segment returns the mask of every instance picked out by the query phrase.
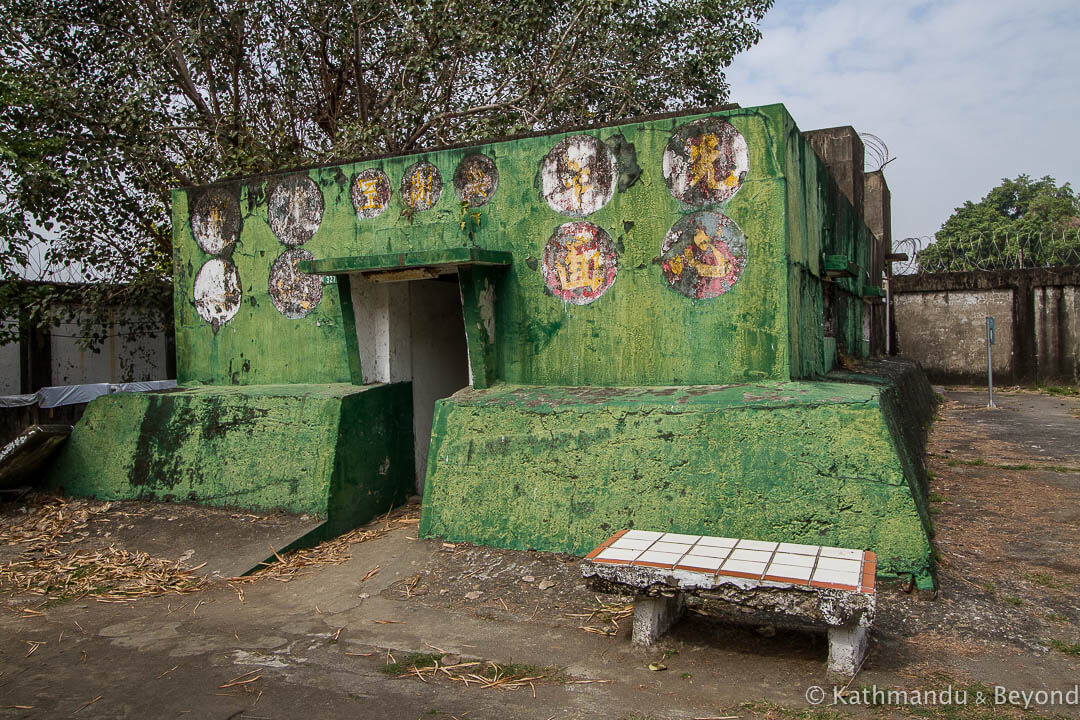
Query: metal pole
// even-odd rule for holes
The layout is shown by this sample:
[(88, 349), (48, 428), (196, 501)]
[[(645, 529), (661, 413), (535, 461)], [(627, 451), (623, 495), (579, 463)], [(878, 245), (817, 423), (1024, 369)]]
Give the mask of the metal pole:
[(991, 316), (986, 316), (986, 335), (987, 357), (988, 380), (989, 398), (988, 407), (992, 408), (996, 407), (993, 397), (992, 353), (992, 346), (994, 343), (994, 318)]

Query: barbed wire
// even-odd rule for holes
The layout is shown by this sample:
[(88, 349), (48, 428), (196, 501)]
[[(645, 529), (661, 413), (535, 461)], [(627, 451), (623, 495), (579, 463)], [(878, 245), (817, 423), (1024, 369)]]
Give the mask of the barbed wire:
[(969, 235), (935, 235), (904, 238), (893, 243), (893, 254), (905, 254), (908, 259), (893, 262), (893, 275), (932, 273), (1067, 266), (1080, 266), (1080, 228), (1058, 231), (1030, 232), (973, 233)]

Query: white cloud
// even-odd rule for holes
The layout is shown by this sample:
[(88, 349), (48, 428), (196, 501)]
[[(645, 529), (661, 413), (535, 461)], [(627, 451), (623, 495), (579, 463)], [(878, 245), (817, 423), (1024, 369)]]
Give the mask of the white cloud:
[(803, 130), (847, 124), (882, 138), (897, 159), (885, 171), (893, 196), (893, 239), (934, 233), (958, 204), (981, 197), (1002, 179), (1024, 173), (1080, 183), (1080, 144), (1075, 137), (1080, 105), (1077, 77), (1080, 61), (1080, 3), (1058, 0), (1022, 3), (999, 0), (948, 0), (941, 2), (840, 0), (811, 3), (780, 0), (764, 21), (762, 43), (737, 58), (727, 72), (732, 100), (746, 106), (783, 102)]

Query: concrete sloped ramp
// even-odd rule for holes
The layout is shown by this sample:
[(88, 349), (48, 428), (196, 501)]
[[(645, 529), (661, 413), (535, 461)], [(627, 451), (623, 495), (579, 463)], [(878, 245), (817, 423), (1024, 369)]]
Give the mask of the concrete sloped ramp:
[(35, 485), (41, 478), (39, 471), (68, 438), (72, 431), (72, 425), (32, 425), (0, 449), (0, 490), (25, 485)]

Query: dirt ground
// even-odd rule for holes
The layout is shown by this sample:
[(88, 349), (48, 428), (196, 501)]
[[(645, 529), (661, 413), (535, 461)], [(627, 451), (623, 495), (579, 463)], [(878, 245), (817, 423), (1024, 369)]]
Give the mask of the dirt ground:
[[(854, 681), (826, 675), (824, 636), (734, 624), (692, 612), (656, 647), (645, 650), (629, 644), (629, 597), (599, 596), (584, 587), (577, 558), (546, 553), (506, 551), (416, 538), (417, 505), (328, 544), (284, 559), (254, 577), (230, 579), (192, 568), (209, 520), (245, 539), (282, 526), (282, 518), (145, 503), (109, 503), (41, 497), (0, 507), (0, 717), (153, 718), (604, 718), (645, 720), (666, 718), (1025, 717), (1080, 716), (1080, 705), (1031, 701), (1030, 711), (993, 703), (996, 685), (1011, 691), (1068, 691), (1080, 681), (1080, 397), (999, 391), (997, 409), (987, 409), (985, 395), (969, 389), (949, 390), (932, 433), (928, 460), (939, 563), (937, 596), (909, 594), (899, 587), (882, 587), (870, 657)], [(844, 700), (868, 689), (969, 692), (967, 703), (881, 702), (870, 707), (833, 702), (845, 684)], [(826, 693), (822, 706), (807, 705), (808, 689), (818, 686)]]

